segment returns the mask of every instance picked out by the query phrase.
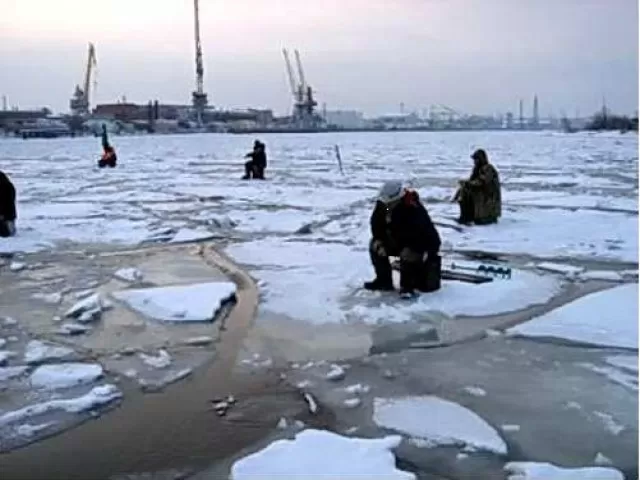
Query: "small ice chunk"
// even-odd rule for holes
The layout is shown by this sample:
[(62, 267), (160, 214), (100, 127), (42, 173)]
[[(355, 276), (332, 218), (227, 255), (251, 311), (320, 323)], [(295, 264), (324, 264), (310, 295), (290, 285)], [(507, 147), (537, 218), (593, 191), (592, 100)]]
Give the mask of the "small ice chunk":
[(75, 352), (71, 349), (66, 347), (57, 346), (37, 340), (33, 340), (28, 342), (25, 349), (24, 361), (28, 364), (40, 363), (49, 360), (64, 359), (70, 356)]
[(10, 358), (15, 357), (16, 354), (13, 352), (5, 350), (1, 351), (0, 352), (0, 366), (1, 366), (7, 363)]
[(101, 406), (108, 404), (122, 397), (122, 394), (116, 386), (111, 384), (107, 384), (95, 387), (89, 392), (83, 396), (67, 399), (55, 399), (21, 408), (21, 409), (6, 412), (0, 416), (0, 427), (2, 427), (34, 417), (42, 415), (53, 411), (60, 410), (70, 413), (80, 413)]
[(575, 276), (583, 272), (585, 269), (584, 267), (580, 267), (569, 265), (550, 262), (542, 262), (537, 265), (538, 269), (547, 271), (555, 273), (559, 273), (571, 277)]
[(213, 342), (213, 338), (209, 336), (197, 336), (199, 337), (194, 337), (186, 339), (184, 342), (184, 344), (192, 346), (204, 346), (212, 343)]
[(609, 466), (613, 465), (613, 463), (611, 459), (600, 452), (598, 452), (595, 457), (594, 460), (594, 464), (600, 466)]
[(597, 280), (615, 282), (619, 282), (623, 281), (623, 276), (618, 272), (614, 271), (594, 270), (589, 270), (591, 271), (586, 271), (580, 274), (579, 278), (583, 280)]
[(27, 371), (28, 367), (24, 366), (16, 366), (14, 367), (0, 367), (0, 382), (6, 381), (13, 378), (20, 376)]
[(35, 425), (28, 423), (23, 424), (18, 426), (15, 430), (17, 435), (25, 437), (31, 437), (37, 434), (55, 424), (55, 422), (49, 422), (47, 423), (39, 424)]
[(308, 404), (309, 408), (309, 411), (313, 414), (317, 413), (318, 409), (318, 406), (315, 400), (312, 395), (308, 393), (304, 393), (304, 398)]
[(516, 432), (520, 431), (520, 425), (512, 424), (505, 424), (501, 425), (501, 430), (505, 432)]
[(85, 325), (78, 323), (68, 322), (70, 323), (65, 323), (60, 326), (55, 332), (61, 335), (79, 335), (87, 332), (92, 329)]
[(157, 356), (155, 356), (143, 353), (139, 353), (139, 358), (146, 364), (154, 368), (161, 369), (167, 368), (171, 363), (172, 359), (168, 352), (163, 349), (159, 351)]
[(571, 409), (578, 410), (582, 410), (582, 406), (578, 402), (572, 401), (570, 401), (566, 403), (566, 408)]
[(463, 389), (466, 393), (467, 393), (471, 395), (479, 397), (483, 397), (487, 395), (487, 393), (483, 388), (475, 386), (468, 386)]
[(30, 377), (30, 382), (33, 387), (44, 389), (63, 389), (86, 384), (91, 383), (102, 377), (104, 373), (103, 369), (99, 364), (81, 363), (61, 363), (63, 364), (44, 365), (36, 368)]
[(86, 290), (81, 290), (73, 293), (72, 296), (77, 300), (81, 300), (86, 298), (94, 294), (94, 290), (92, 289), (84, 289)]
[(36, 293), (32, 295), (32, 298), (43, 301), (43, 302), (51, 304), (59, 304), (62, 300), (62, 294), (60, 293), (52, 293), (48, 294), (40, 293)]
[(309, 380), (308, 379), (297, 383), (296, 386), (299, 389), (304, 389), (309, 387), (313, 385), (313, 383)]
[(86, 315), (92, 318), (98, 313), (104, 310), (111, 308), (113, 304), (109, 301), (105, 299), (98, 293), (96, 293), (79, 301), (75, 304), (66, 312), (64, 316), (67, 317), (79, 318), (80, 322), (82, 317), (87, 312), (91, 312)]
[(353, 398), (345, 399), (343, 403), (346, 408), (355, 408), (361, 405), (361, 401), (359, 397), (355, 397)]
[(616, 436), (625, 430), (625, 426), (620, 424), (616, 422), (613, 416), (607, 413), (600, 412), (595, 410), (594, 415), (601, 419), (606, 429), (611, 433)]
[(0, 348), (2, 348), (7, 344), (7, 340), (3, 339), (5, 338), (0, 338)]
[(4, 317), (4, 324), (7, 326), (13, 326), (17, 325), (18, 321), (11, 317)]
[(369, 392), (371, 388), (367, 385), (363, 385), (359, 383), (358, 384), (354, 384), (347, 387), (344, 390), (348, 393), (356, 395), (357, 394), (365, 394)]
[(26, 263), (18, 262), (14, 262), (16, 261), (12, 262), (11, 263), (9, 267), (12, 272), (18, 272), (24, 270), (26, 267)]
[(326, 376), (326, 379), (333, 381), (339, 381), (345, 378), (345, 371), (342, 367), (338, 366), (340, 365), (332, 364), (329, 371)]
[(504, 335), (502, 331), (494, 329), (486, 329), (485, 332), (486, 336), (492, 338), (496, 337), (500, 337)]
[(460, 452), (456, 455), (456, 459), (459, 460), (463, 460), (468, 458), (469, 456), (469, 454), (467, 453)]
[(53, 322), (59, 323), (58, 322), (62, 321), (62, 317), (61, 317), (57, 315), (52, 318)]
[(132, 283), (137, 282), (142, 280), (144, 276), (140, 270), (136, 268), (130, 267), (128, 268), (123, 268), (118, 270), (114, 273), (114, 277), (118, 279), (123, 281)]
[(19, 340), (18, 337), (14, 336), (11, 336), (7, 338), (8, 342), (17, 342)]
[(138, 374), (137, 370), (133, 369), (128, 369), (123, 372), (123, 375), (128, 378), (136, 378)]
[(288, 427), (288, 423), (286, 419), (286, 418), (283, 417), (278, 421), (277, 428), (283, 430), (287, 428)]
[(508, 462), (504, 468), (508, 475), (507, 480), (624, 480), (623, 474), (619, 471), (612, 468), (598, 467), (572, 468), (561, 468), (549, 463), (527, 462)]

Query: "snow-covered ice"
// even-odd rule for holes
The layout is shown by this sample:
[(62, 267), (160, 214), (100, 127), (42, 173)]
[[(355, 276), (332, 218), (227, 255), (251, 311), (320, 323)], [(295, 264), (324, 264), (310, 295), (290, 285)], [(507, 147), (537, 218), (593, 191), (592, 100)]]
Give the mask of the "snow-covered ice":
[(171, 364), (172, 360), (170, 354), (166, 350), (162, 349), (163, 350), (159, 350), (157, 355), (151, 355), (143, 353), (139, 353), (139, 358), (146, 364), (154, 368), (161, 369), (167, 368)]
[(77, 318), (78, 322), (85, 323), (91, 321), (98, 316), (101, 312), (110, 308), (113, 306), (112, 302), (99, 293), (95, 293), (77, 302), (65, 312), (64, 316), (70, 318)]
[(581, 273), (577, 276), (582, 280), (595, 280), (615, 282), (622, 282), (624, 277), (621, 273), (615, 271), (599, 270), (589, 270)]
[(113, 293), (113, 297), (124, 302), (135, 310), (155, 320), (177, 322), (200, 322), (213, 320), (224, 303), (235, 296), (236, 290), (235, 284), (230, 282), (208, 282), (195, 284), (124, 290)]
[(345, 437), (328, 431), (308, 429), (299, 432), (293, 440), (278, 440), (259, 451), (235, 462), (231, 470), (231, 480), (263, 480), (280, 478), (293, 479), (309, 478), (310, 474), (315, 478), (325, 480), (378, 478), (388, 480), (407, 480), (416, 478), (414, 474), (396, 469), (393, 449), (398, 447), (402, 437), (392, 436), (376, 439), (368, 439)]
[(551, 262), (543, 262), (536, 265), (537, 269), (544, 270), (556, 273), (560, 273), (569, 276), (575, 276), (579, 274), (584, 271), (584, 267), (579, 267), (570, 265), (562, 264)]
[(470, 410), (456, 403), (433, 396), (410, 396), (395, 398), (375, 398), (373, 418), (375, 423), (381, 427), (392, 429), (418, 439), (424, 440), (429, 446), (448, 445), (462, 445), (471, 449), (484, 450), (501, 455), (507, 455), (507, 446), (496, 430), (479, 416)]
[(45, 294), (43, 293), (36, 293), (31, 296), (35, 299), (40, 300), (41, 300), (46, 303), (55, 304), (59, 304), (62, 300), (62, 294), (58, 292), (56, 293)]
[(44, 362), (50, 360), (59, 360), (67, 358), (75, 353), (74, 351), (68, 347), (58, 346), (37, 340), (30, 340), (25, 347), (24, 361), (28, 364), (34, 364)]
[(16, 366), (14, 367), (0, 367), (0, 383), (22, 375), (29, 369), (25, 366)]
[(620, 471), (613, 468), (601, 467), (564, 468), (548, 463), (526, 462), (510, 462), (505, 465), (505, 470), (508, 475), (507, 480), (626, 480)]
[(8, 362), (9, 359), (16, 356), (16, 353), (12, 351), (5, 350), (1, 350), (0, 353), (0, 366), (1, 366)]
[(65, 411), (69, 413), (78, 413), (90, 410), (94, 408), (108, 404), (122, 397), (121, 391), (114, 385), (107, 384), (95, 387), (89, 392), (81, 396), (67, 399), (55, 399), (40, 403), (35, 404), (16, 410), (6, 412), (0, 415), (0, 427), (2, 427), (46, 414), (55, 411)]
[(30, 382), (33, 387), (44, 389), (63, 389), (85, 384), (91, 383), (102, 377), (104, 373), (103, 369), (99, 364), (79, 363), (60, 363), (62, 364), (43, 365), (36, 368), (30, 376)]
[(123, 281), (132, 283), (137, 282), (143, 279), (143, 273), (139, 269), (132, 267), (123, 268), (118, 270), (114, 273), (114, 277), (118, 279)]
[(210, 239), (215, 236), (213, 233), (203, 228), (196, 229), (184, 228), (179, 230), (176, 234), (170, 241), (170, 243), (183, 243), (192, 242)]
[(627, 284), (587, 295), (559, 308), (539, 317), (510, 329), (508, 333), (530, 337), (550, 337), (597, 345), (638, 349), (638, 284)]

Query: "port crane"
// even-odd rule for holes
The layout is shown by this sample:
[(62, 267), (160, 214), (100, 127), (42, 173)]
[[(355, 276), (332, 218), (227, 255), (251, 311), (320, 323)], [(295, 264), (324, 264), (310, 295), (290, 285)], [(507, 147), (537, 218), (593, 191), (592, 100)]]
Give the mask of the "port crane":
[(196, 90), (192, 94), (192, 102), (194, 109), (198, 127), (203, 127), (203, 116), (208, 103), (207, 95), (204, 91), (204, 72), (202, 50), (200, 35), (199, 6), (199, 0), (194, 0), (195, 45), (196, 61)]
[(283, 54), (285, 61), (289, 83), (294, 102), (293, 118), (298, 127), (307, 128), (315, 128), (318, 126), (320, 119), (315, 113), (315, 108), (318, 104), (315, 99), (312, 87), (307, 83), (302, 64), (299, 52), (296, 48), (294, 51), (298, 74), (298, 78), (296, 79), (287, 49), (283, 49)]
[(89, 42), (88, 52), (88, 56), (83, 86), (76, 85), (74, 93), (70, 101), (70, 109), (73, 115), (81, 116), (85, 116), (89, 114), (91, 81), (92, 73), (94, 73), (94, 91), (96, 86), (96, 81), (94, 72), (97, 67), (97, 62), (94, 44)]

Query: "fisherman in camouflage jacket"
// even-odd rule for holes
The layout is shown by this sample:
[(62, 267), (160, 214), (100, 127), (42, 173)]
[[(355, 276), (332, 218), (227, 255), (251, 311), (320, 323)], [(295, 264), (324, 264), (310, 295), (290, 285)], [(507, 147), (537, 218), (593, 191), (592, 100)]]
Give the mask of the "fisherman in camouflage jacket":
[(459, 181), (460, 187), (454, 198), (460, 204), (460, 216), (457, 222), (467, 225), (473, 224), (482, 225), (496, 223), (501, 215), (501, 191), (499, 175), (494, 166), (489, 163), (486, 152), (482, 149), (477, 149), (471, 157), (474, 161), (474, 167), (470, 179)]

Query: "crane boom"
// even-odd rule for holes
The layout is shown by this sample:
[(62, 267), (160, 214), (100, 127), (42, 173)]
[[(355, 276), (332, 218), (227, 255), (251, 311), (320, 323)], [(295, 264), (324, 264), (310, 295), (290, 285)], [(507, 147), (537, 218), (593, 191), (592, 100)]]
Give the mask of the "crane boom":
[(296, 100), (297, 94), (296, 83), (292, 67), (287, 50), (283, 48), (283, 54), (285, 61), (289, 82), (292, 94)]
[(84, 87), (84, 94), (88, 104), (90, 95), (91, 75), (93, 69), (97, 64), (95, 52), (95, 48), (93, 43), (89, 43), (88, 57), (87, 66), (85, 74)]
[(307, 85), (299, 53), (299, 52), (296, 48), (295, 52), (295, 56), (298, 70), (299, 74), (300, 84), (301, 90), (304, 91), (307, 89)]
[(196, 91), (199, 95), (203, 94), (204, 88), (203, 84), (204, 68), (203, 69), (202, 50), (200, 36), (199, 7), (199, 0), (194, 0), (195, 20), (195, 36), (196, 58)]

